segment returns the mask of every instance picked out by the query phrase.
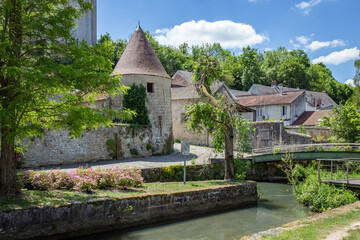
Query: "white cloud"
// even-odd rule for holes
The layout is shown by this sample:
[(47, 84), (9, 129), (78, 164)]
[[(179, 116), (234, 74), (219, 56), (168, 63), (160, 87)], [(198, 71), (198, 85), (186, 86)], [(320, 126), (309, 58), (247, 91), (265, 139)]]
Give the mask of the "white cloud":
[(270, 39), (262, 34), (257, 34), (255, 30), (251, 25), (233, 22), (228, 20), (209, 22), (204, 20), (196, 21), (192, 20), (192, 21), (183, 23), (179, 25), (177, 25), (170, 29), (159, 29), (154, 33), (159, 34), (154, 38), (162, 44), (177, 46), (185, 42), (191, 45), (200, 45), (204, 43), (220, 43), (223, 48), (240, 49), (244, 47), (259, 44)]
[(323, 1), (321, 0), (311, 0), (309, 1), (304, 1), (300, 3), (295, 5), (295, 7), (303, 11), (304, 16), (305, 15), (309, 14), (309, 13), (311, 10), (311, 8), (321, 3)]
[(346, 45), (344, 41), (340, 39), (336, 39), (331, 41), (311, 41), (311, 38), (315, 35), (313, 34), (312, 33), (311, 37), (302, 36), (298, 36), (296, 37), (296, 41), (292, 40), (290, 40), (290, 43), (296, 48), (301, 48), (312, 51), (315, 51), (321, 48), (328, 47), (333, 47), (344, 46)]
[(329, 41), (322, 41), (324, 42), (318, 41), (312, 41), (311, 44), (307, 45), (306, 48), (312, 51), (314, 51), (324, 47), (330, 47), (345, 46), (345, 42), (339, 39), (335, 39), (337, 40)]
[(331, 64), (336, 65), (359, 58), (359, 54), (360, 52), (358, 48), (356, 46), (355, 48), (349, 49), (345, 49), (341, 51), (336, 51), (326, 56), (322, 56), (311, 61), (315, 64), (321, 62), (322, 62), (325, 64)]
[(300, 43), (304, 45), (306, 45), (310, 39), (311, 38), (308, 38), (304, 36), (298, 36), (300, 37), (296, 37), (296, 40)]
[(354, 80), (352, 79), (347, 79), (349, 80), (345, 81), (345, 84), (347, 84), (353, 87), (355, 87)]

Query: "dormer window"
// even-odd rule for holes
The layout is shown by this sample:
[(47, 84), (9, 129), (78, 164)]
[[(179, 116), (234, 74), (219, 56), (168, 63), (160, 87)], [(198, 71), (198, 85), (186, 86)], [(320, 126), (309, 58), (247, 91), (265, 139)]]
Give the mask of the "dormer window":
[(147, 86), (147, 92), (151, 93), (154, 92), (154, 84), (153, 83), (149, 83), (148, 81)]

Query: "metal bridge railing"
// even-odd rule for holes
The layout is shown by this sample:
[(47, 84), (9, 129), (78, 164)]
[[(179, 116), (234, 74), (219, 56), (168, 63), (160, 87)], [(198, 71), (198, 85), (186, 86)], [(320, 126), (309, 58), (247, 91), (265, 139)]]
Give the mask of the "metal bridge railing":
[(318, 163), (318, 180), (320, 183), (323, 182), (341, 183), (348, 184), (355, 183), (360, 184), (360, 158), (349, 158), (347, 159), (317, 159)]
[(360, 144), (358, 143), (323, 143), (319, 144), (306, 144), (288, 145), (284, 145), (265, 148), (253, 149), (252, 151), (252, 155), (259, 155), (270, 154), (274, 153), (275, 154), (279, 153), (298, 152), (319, 151), (360, 151)]

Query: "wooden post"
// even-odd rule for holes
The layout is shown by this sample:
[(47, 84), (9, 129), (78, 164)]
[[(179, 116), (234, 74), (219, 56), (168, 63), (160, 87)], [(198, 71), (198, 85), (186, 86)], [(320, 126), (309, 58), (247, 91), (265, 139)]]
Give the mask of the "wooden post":
[(333, 160), (329, 160), (331, 161), (331, 180), (333, 180)]
[(347, 172), (347, 184), (349, 184), (349, 162), (348, 160), (346, 164)]

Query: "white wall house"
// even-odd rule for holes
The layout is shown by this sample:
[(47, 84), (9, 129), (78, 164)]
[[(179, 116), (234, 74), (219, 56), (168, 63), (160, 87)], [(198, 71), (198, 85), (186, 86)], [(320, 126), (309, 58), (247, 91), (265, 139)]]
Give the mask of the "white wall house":
[[(306, 105), (305, 91), (297, 91), (293, 92), (285, 92), (282, 94), (277, 93), (263, 94), (243, 96), (238, 96), (238, 102), (242, 105), (256, 110), (256, 121), (273, 120), (283, 120), (285, 125), (289, 125), (293, 123), (298, 117), (304, 113)], [(251, 119), (250, 116), (244, 115), (245, 118)]]

